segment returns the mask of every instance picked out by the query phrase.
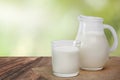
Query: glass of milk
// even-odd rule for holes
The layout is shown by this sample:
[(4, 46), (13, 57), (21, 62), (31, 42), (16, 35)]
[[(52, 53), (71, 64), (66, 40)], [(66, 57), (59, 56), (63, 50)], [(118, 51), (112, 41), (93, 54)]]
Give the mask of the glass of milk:
[(73, 40), (60, 40), (58, 41), (53, 41), (52, 44), (52, 62), (53, 74), (60, 77), (72, 77), (78, 75), (79, 71), (79, 48), (74, 46), (73, 45)]

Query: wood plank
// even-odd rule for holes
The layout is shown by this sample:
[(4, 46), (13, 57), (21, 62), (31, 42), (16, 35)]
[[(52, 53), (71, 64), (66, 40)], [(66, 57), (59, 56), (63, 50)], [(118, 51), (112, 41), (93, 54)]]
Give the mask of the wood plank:
[(36, 67), (40, 67), (48, 65), (51, 65), (51, 58), (49, 57), (45, 57), (43, 58), (42, 56), (41, 60), (39, 60), (37, 64), (36, 64), (30, 69), (18, 77), (16, 80), (34, 80), (39, 79), (39, 76), (34, 75), (32, 68)]
[[(28, 57), (30, 58), (24, 57), (26, 58), (0, 58), (0, 62), (1, 61), (5, 60), (5, 62), (1, 63), (2, 65), (0, 65), (1, 66), (0, 71), (0, 80), (120, 80), (120, 75), (119, 77), (120, 71), (120, 57), (114, 57), (110, 58), (110, 59), (107, 63), (104, 69), (100, 71), (88, 71), (80, 70), (80, 74), (78, 76), (70, 78), (63, 78), (57, 77), (52, 74), (51, 59), (52, 58), (46, 57), (39, 57), (41, 58), (33, 57)], [(2, 66), (3, 64), (5, 66)]]
[(15, 58), (11, 57), (13, 58), (8, 58), (0, 57), (0, 66), (6, 63), (8, 63), (12, 61), (13, 59), (13, 61), (17, 59), (18, 58), (13, 57)]
[[(11, 78), (15, 78), (14, 77), (19, 75), (21, 71), (25, 66), (26, 69), (26, 65), (30, 64), (30, 63), (36, 59), (38, 58), (18, 58), (17, 60), (11, 63), (10, 61), (11, 64), (9, 64), (5, 66), (0, 70), (0, 75), (1, 73), (0, 78), (0, 80), (14, 80)], [(11, 75), (12, 75), (12, 76), (11, 77)]]
[(21, 75), (16, 78), (16, 80), (33, 80), (32, 77), (33, 77), (33, 73), (32, 73), (31, 69), (39, 63), (43, 58), (44, 57), (39, 57), (41, 58), (37, 58), (36, 61), (34, 61), (31, 65), (31, 67), (26, 71), (25, 69), (25, 72), (21, 74)]

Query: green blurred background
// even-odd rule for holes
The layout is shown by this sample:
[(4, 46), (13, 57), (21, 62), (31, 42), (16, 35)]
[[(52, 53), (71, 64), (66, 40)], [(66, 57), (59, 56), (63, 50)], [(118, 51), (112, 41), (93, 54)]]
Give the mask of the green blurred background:
[[(77, 16), (83, 14), (83, 15), (87, 15), (103, 17), (105, 22), (103, 23), (112, 25), (117, 32), (119, 38), (120, 30), (120, 0), (0, 0), (0, 56), (50, 56), (51, 54), (51, 41), (55, 40), (66, 39), (75, 39), (77, 33), (78, 27), (78, 23)], [(113, 40), (111, 33), (107, 30), (105, 30), (108, 39), (110, 44), (112, 44)], [(110, 55), (119, 56), (120, 54), (120, 45), (118, 45), (118, 48)]]

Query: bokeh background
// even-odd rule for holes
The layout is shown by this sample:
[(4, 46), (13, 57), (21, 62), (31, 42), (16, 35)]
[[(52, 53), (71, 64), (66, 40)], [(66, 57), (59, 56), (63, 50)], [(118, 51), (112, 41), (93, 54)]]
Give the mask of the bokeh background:
[[(0, 0), (0, 56), (50, 56), (51, 54), (51, 41), (55, 40), (68, 39), (75, 39), (78, 29), (78, 23), (77, 16), (82, 14), (83, 15), (87, 15), (103, 17), (104, 19), (104, 23), (112, 25), (117, 32), (119, 38), (120, 34), (120, 0)], [(105, 30), (109, 43), (112, 44), (113, 40), (111, 33), (107, 30)], [(112, 53), (111, 54), (111, 55), (118, 56), (120, 55), (120, 45), (118, 45), (118, 47), (116, 51)]]

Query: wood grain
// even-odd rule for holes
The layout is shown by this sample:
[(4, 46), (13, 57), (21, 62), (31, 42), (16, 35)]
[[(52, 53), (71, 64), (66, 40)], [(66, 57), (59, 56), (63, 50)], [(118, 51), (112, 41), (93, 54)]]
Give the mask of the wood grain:
[(80, 70), (80, 74), (78, 76), (70, 78), (63, 78), (57, 77), (52, 74), (51, 59), (50, 57), (1, 57), (0, 60), (0, 80), (120, 80), (120, 57), (111, 57), (105, 66), (105, 68), (103, 70), (99, 71), (88, 71)]

